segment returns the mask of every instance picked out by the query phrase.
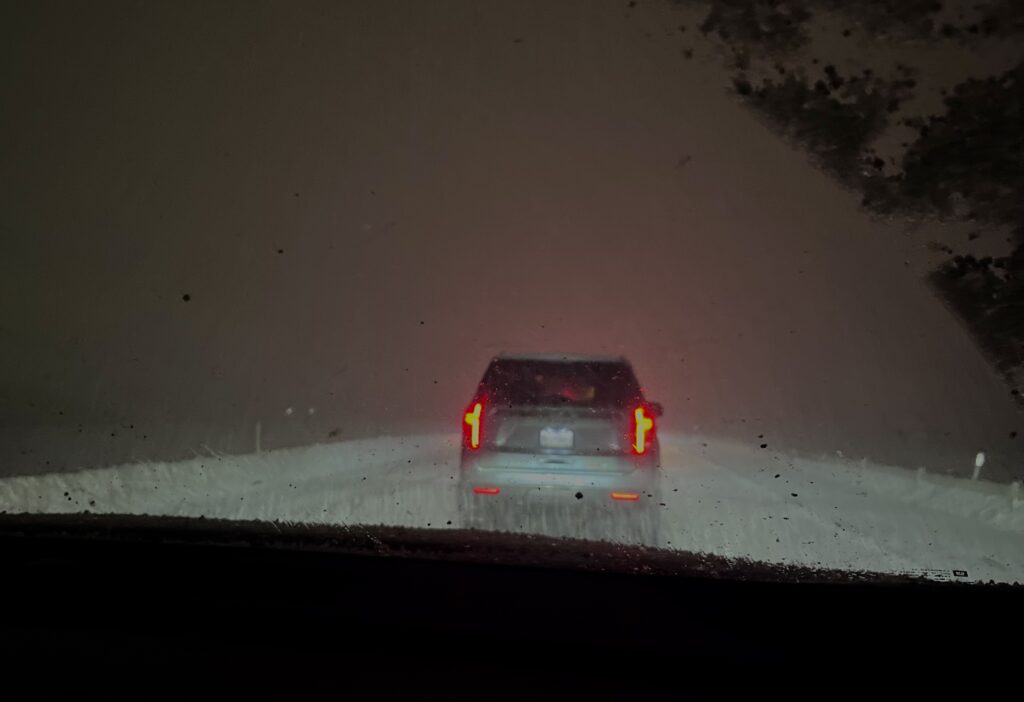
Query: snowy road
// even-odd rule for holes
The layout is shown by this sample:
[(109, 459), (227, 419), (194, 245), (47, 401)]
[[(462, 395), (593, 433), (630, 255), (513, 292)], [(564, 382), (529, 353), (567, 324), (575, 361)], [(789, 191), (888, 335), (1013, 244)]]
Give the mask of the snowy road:
[[(924, 474), (840, 459), (827, 461), (792, 458), (776, 452), (690, 436), (663, 436), (663, 514), (660, 547), (776, 562), (897, 573), (921, 573), (937, 579), (1024, 581), (1024, 505), (1006, 486)], [(458, 437), (453, 435), (421, 435), (349, 441), (232, 457), (212, 456), (174, 463), (135, 464), (63, 474), (0, 479), (0, 510), (51, 513), (81, 512), (174, 515), (342, 524), (382, 524), (442, 528), (459, 526), (453, 487), (457, 477)], [(564, 524), (552, 524), (550, 534), (604, 538), (591, 527), (581, 534), (568, 517)]]

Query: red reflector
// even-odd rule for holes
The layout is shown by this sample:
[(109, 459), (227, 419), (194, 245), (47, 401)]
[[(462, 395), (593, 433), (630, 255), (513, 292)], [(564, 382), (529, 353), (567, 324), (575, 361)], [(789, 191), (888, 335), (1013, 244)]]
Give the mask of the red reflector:
[(640, 499), (640, 494), (631, 492), (612, 492), (611, 497), (616, 500), (623, 500), (634, 501)]
[(496, 487), (478, 487), (473, 487), (473, 493), (478, 494), (495, 495), (500, 493), (500, 488)]

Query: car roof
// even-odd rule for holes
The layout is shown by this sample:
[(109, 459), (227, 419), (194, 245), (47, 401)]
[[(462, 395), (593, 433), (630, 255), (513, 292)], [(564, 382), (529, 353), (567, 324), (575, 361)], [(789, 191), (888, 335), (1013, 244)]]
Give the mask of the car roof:
[(615, 362), (628, 364), (628, 360), (623, 356), (598, 355), (573, 353), (503, 353), (494, 357), (493, 361), (502, 361), (506, 360), (523, 361), (564, 362), (568, 363), (579, 362), (606, 362), (611, 363)]

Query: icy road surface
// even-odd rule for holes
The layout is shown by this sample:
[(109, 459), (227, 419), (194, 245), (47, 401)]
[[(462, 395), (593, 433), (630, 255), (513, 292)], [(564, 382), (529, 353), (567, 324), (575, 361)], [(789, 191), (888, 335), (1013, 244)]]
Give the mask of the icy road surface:
[[(760, 448), (699, 437), (663, 435), (662, 527), (658, 546), (773, 562), (858, 570), (923, 574), (931, 578), (1024, 583), (1024, 502), (1014, 495), (1014, 487), (914, 472), (856, 461), (802, 459)], [(460, 527), (455, 498), (459, 449), (456, 435), (421, 435), (348, 441), (241, 456), (211, 456), (175, 463), (142, 463), (70, 473), (0, 479), (0, 509), (9, 512), (69, 513), (74, 512), (150, 514), (346, 524), (381, 524), (439, 528)], [(591, 524), (584, 531), (569, 517), (564, 524), (549, 525), (552, 534), (604, 539)]]

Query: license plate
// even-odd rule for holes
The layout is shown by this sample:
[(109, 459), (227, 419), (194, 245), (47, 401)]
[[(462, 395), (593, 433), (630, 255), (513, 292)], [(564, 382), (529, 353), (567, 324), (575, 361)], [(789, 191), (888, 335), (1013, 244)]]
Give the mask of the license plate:
[(540, 430), (540, 446), (543, 448), (572, 448), (574, 441), (574, 434), (572, 430), (567, 428), (555, 428), (549, 427)]

